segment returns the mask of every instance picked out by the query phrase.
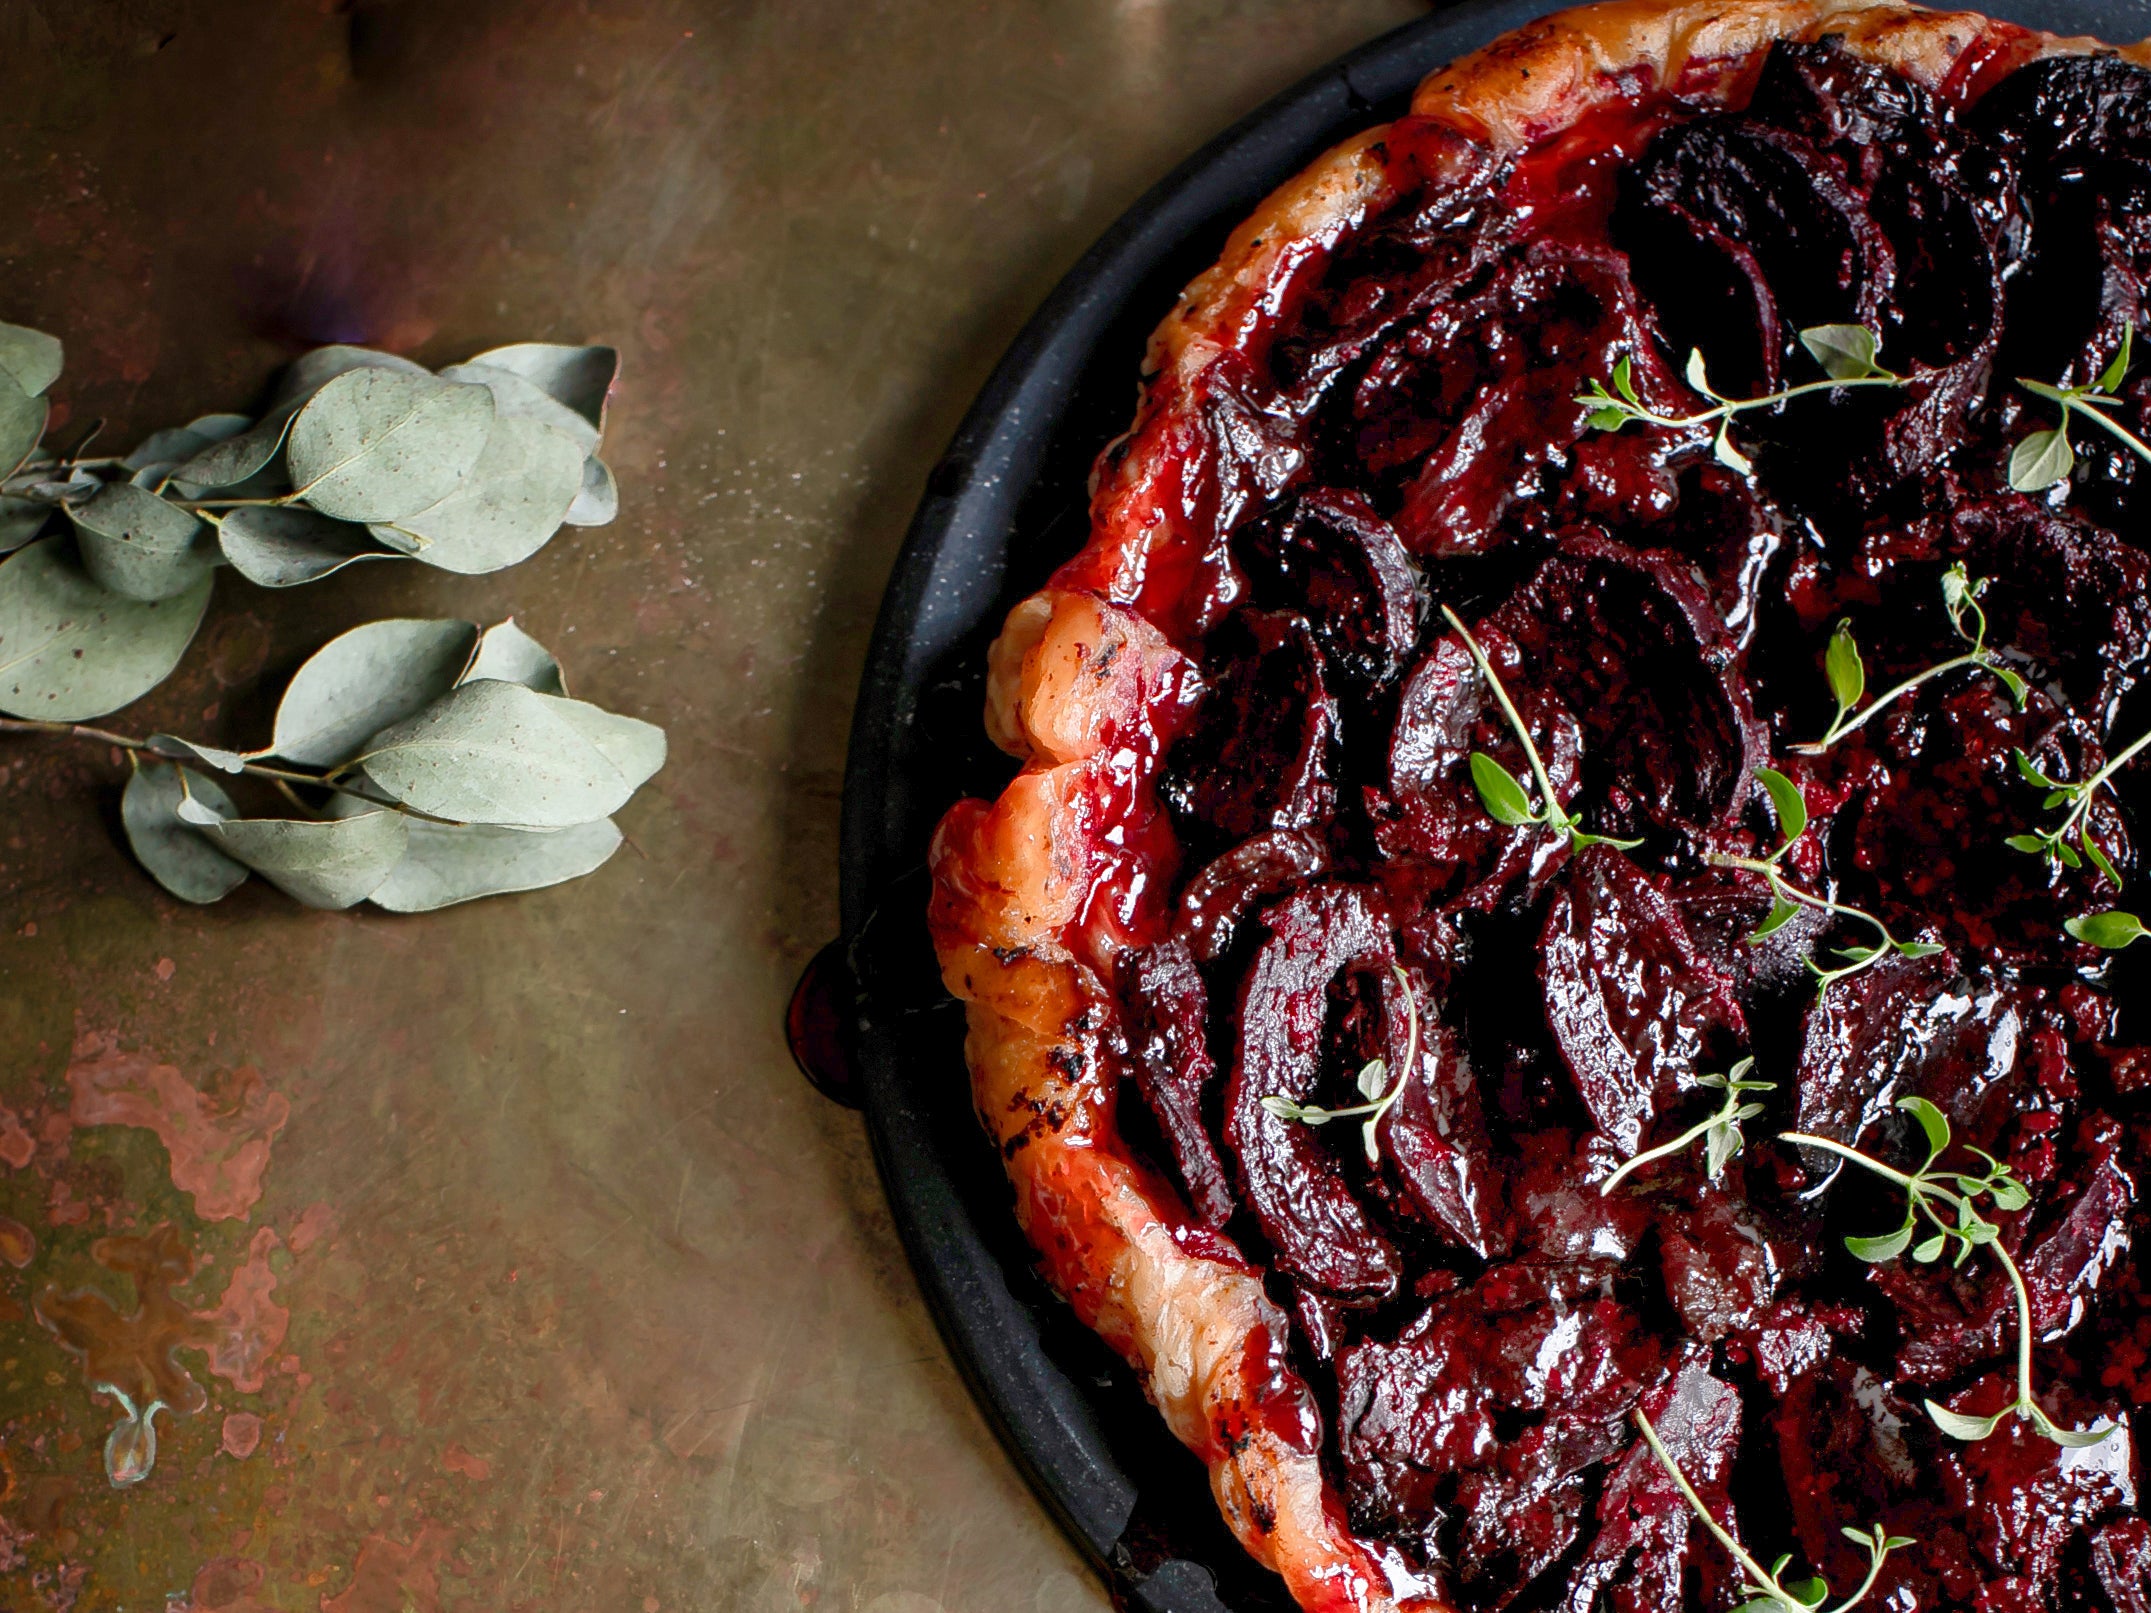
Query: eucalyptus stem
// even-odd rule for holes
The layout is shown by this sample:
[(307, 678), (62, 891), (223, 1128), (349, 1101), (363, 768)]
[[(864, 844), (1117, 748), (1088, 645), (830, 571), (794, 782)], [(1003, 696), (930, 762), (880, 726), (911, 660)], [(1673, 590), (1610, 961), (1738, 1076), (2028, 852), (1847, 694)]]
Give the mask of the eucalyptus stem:
[[(363, 800), (371, 806), (416, 819), (448, 826), (460, 826), (459, 820), (440, 817), (403, 804), (383, 800), (340, 781), (342, 774), (320, 774), (268, 765), (248, 759), (238, 768), (242, 774), (267, 780), (296, 804), (290, 786), (303, 786)], [(130, 737), (84, 724), (0, 717), (0, 733), (74, 738), (108, 745), (136, 755), (149, 755), (160, 760), (179, 761), (147, 740)]]

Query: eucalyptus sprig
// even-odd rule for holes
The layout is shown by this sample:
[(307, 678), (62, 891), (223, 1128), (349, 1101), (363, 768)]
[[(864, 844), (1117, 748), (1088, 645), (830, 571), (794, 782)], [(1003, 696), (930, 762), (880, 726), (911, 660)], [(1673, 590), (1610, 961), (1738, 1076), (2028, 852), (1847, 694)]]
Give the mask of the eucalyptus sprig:
[(2088, 421), (2123, 443), (2140, 458), (2151, 463), (2151, 446), (2106, 412), (2124, 403), (2117, 393), (2132, 363), (2133, 322), (2125, 325), (2123, 341), (2104, 371), (2088, 385), (2065, 388), (2019, 376), (2017, 384), (2035, 395), (2060, 405), (2061, 415), (2057, 427), (2035, 432), (2021, 441), (2011, 453), (2008, 468), (2009, 485), (2019, 492), (2038, 492), (2066, 482), (2075, 467), (2075, 453), (2067, 434), (2072, 416)]
[(1899, 699), (1928, 682), (1960, 668), (1975, 667), (1992, 674), (2006, 686), (2020, 711), (2029, 695), (2025, 680), (1987, 647), (1988, 620), (1979, 601), (1991, 579), (1971, 577), (1960, 562), (1943, 573), (1941, 585), (1945, 609), (1957, 636), (1970, 647), (1966, 652), (1918, 672), (1862, 705), (1866, 684), (1865, 669), (1848, 619), (1840, 621), (1825, 652), (1825, 673), (1838, 708), (1830, 726), (1819, 739), (1793, 747), (1804, 754), (1821, 754)]
[(1611, 390), (1595, 378), (1574, 401), (1588, 409), (1587, 424), (1597, 430), (1618, 431), (1632, 421), (1659, 428), (1684, 430), (1716, 423), (1712, 452), (1721, 463), (1743, 475), (1753, 472), (1753, 462), (1730, 442), (1731, 421), (1740, 413), (1775, 407), (1808, 394), (1854, 386), (1905, 386), (1913, 379), (1892, 372), (1878, 363), (1879, 339), (1874, 331), (1858, 325), (1823, 325), (1800, 331), (1800, 341), (1823, 369), (1827, 379), (1804, 383), (1751, 399), (1730, 400), (1709, 385), (1704, 357), (1699, 349), (1691, 349), (1684, 375), (1690, 387), (1713, 402), (1713, 407), (1684, 417), (1660, 414), (1641, 403), (1634, 386), (1631, 357), (1624, 353), (1614, 364)]
[(1699, 1139), (1705, 1142), (1706, 1177), (1714, 1182), (1744, 1146), (1743, 1123), (1766, 1113), (1765, 1105), (1746, 1100), (1747, 1093), (1774, 1090), (1775, 1083), (1744, 1079), (1755, 1063), (1753, 1056), (1740, 1059), (1728, 1074), (1706, 1074), (1697, 1079), (1700, 1087), (1724, 1092), (1719, 1110), (1667, 1143), (1633, 1155), (1601, 1184), (1601, 1196), (1610, 1194), (1620, 1181), (1647, 1164), (1682, 1153)]
[(1782, 862), (1809, 827), (1809, 816), (1801, 790), (1785, 775), (1767, 767), (1754, 770), (1763, 785), (1781, 830), (1781, 842), (1767, 857), (1759, 859), (1714, 852), (1706, 858), (1711, 865), (1758, 874), (1766, 880), (1773, 898), (1772, 910), (1747, 938), (1751, 944), (1762, 941), (1792, 919), (1802, 908), (1850, 919), (1870, 927), (1878, 938), (1874, 943), (1838, 949), (1841, 966), (1825, 969), (1809, 958), (1805, 965), (1817, 979), (1819, 991), (1826, 992), (1837, 980), (1859, 973), (1892, 954), (1914, 959), (1934, 955), (1944, 949), (1935, 943), (1898, 940), (1879, 917), (1863, 909), (1816, 894), (1792, 883), (1784, 874)]
[(1589, 834), (1560, 804), (1544, 762), (1527, 727), (1487, 655), (1453, 609), (1444, 604), (1442, 614), (1462, 640), (1481, 675), (1486, 679), (1506, 720), (1524, 750), (1530, 770), (1539, 791), (1541, 805), (1534, 807), (1522, 783), (1490, 754), (1475, 751), (1468, 760), (1473, 781), (1487, 811), (1497, 821), (1510, 827), (1538, 826), (1566, 836), (1575, 851), (1591, 845), (1605, 845), (1623, 850), (1634, 849), (1642, 841)]
[[(2012, 1403), (1988, 1418), (1957, 1413), (1930, 1399), (1924, 1403), (1929, 1416), (1945, 1432), (1965, 1442), (1985, 1439), (2011, 1414), (2027, 1420), (2042, 1437), (2069, 1448), (2096, 1446), (2116, 1430), (2116, 1423), (2084, 1431), (2065, 1429), (2054, 1423), (2036, 1400), (2033, 1381), (2034, 1330), (2029, 1292), (2019, 1267), (1999, 1239), (2000, 1229), (1979, 1212), (1982, 1198), (1999, 1211), (2016, 1212), (2028, 1206), (2030, 1194), (2008, 1165), (1967, 1144), (1965, 1148), (1983, 1163), (1983, 1171), (1941, 1171), (1936, 1164), (1951, 1146), (1951, 1130), (1943, 1112), (1923, 1097), (1905, 1096), (1896, 1105), (1918, 1123), (1928, 1147), (1927, 1159), (1916, 1172), (1904, 1173), (1834, 1139), (1801, 1132), (1783, 1132), (1780, 1139), (1838, 1156), (1902, 1188), (1907, 1196), (1902, 1225), (1884, 1235), (1846, 1238), (1847, 1250), (1865, 1262), (1881, 1264), (1908, 1252), (1917, 1263), (1933, 1263), (1954, 1249), (1952, 1265), (1961, 1269), (1978, 1249), (1989, 1249), (2001, 1264), (2014, 1290), (2018, 1318), (2017, 1394)], [(1930, 1231), (1916, 1244), (1923, 1225)]]
[(1419, 1061), (1421, 1030), (1416, 994), (1403, 970), (1392, 964), (1391, 971), (1403, 992), (1407, 1018), (1407, 1049), (1404, 1066), (1391, 1084), (1387, 1062), (1379, 1057), (1369, 1060), (1357, 1074), (1356, 1087), (1369, 1102), (1335, 1110), (1301, 1103), (1278, 1094), (1266, 1095), (1259, 1101), (1268, 1112), (1282, 1120), (1317, 1126), (1342, 1118), (1365, 1117), (1362, 1126), (1363, 1146), (1370, 1166), (1380, 1164), (1379, 1122), (1401, 1095)]
[[(1825, 1604), (1830, 1594), (1827, 1582), (1818, 1576), (1786, 1583), (1784, 1576), (1792, 1561), (1790, 1554), (1783, 1555), (1767, 1570), (1715, 1518), (1673, 1458), (1645, 1413), (1638, 1407), (1633, 1416), (1646, 1443), (1679, 1490), (1692, 1512), (1742, 1569), (1745, 1577), (1741, 1592), (1747, 1599), (1733, 1613), (1811, 1613)], [(1859, 1587), (1829, 1613), (1845, 1613), (1865, 1599), (1876, 1583), (1888, 1554), (1915, 1544), (1910, 1538), (1886, 1534), (1879, 1524), (1866, 1531), (1843, 1527), (1840, 1534), (1870, 1552), (1868, 1572)]]
[[(314, 581), (357, 561), (408, 558), (464, 575), (498, 570), (536, 553), (563, 524), (600, 525), (615, 518), (617, 489), (597, 451), (617, 358), (611, 348), (523, 344), (491, 350), (437, 375), (398, 356), (342, 345), (313, 350), (290, 366), (258, 419), (221, 413), (153, 434), (125, 456), (89, 456), (95, 426), (61, 453), (42, 446), (62, 344), (44, 333), (0, 324), (0, 711), (0, 733), (71, 738), (126, 752), (132, 765), (120, 816), (132, 850), (165, 889), (190, 902), (215, 902), (255, 872), (307, 905), (342, 909), (363, 899), (402, 912), (561, 882), (594, 870), (622, 843), (610, 817), (664, 762), (662, 730), (567, 697), (559, 663), (511, 622), (377, 621), (330, 642), (294, 676), (266, 747), (242, 753), (167, 734), (132, 735), (89, 724), (147, 694), (176, 669), (203, 619), (221, 565), (268, 589)], [(277, 815), (244, 816), (213, 775), (251, 780), (280, 799)]]
[(2118, 892), (2124, 885), (2120, 874), (2091, 831), (2088, 819), (2099, 790), (2107, 788), (2120, 769), (2151, 745), (2151, 732), (2145, 733), (2081, 782), (2070, 783), (2052, 779), (2020, 749), (2012, 753), (2020, 777), (2049, 791), (2041, 804), (2044, 811), (2067, 807), (2063, 819), (2054, 827), (2008, 836), (2005, 842), (2012, 850), (2043, 857), (2051, 863), (2076, 869), (2088, 860)]

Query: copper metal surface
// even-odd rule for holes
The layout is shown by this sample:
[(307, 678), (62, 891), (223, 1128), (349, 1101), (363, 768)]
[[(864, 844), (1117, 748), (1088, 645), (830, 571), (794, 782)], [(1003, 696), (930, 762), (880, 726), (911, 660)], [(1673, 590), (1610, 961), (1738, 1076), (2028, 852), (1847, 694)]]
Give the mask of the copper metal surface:
[[(925, 1317), (888, 1224), (858, 1119), (808, 1090), (780, 1040), (786, 990), (835, 921), (834, 839), (844, 729), (873, 606), (920, 483), (986, 368), (1054, 278), (1147, 182), (1266, 94), (1420, 8), (1406, 0), (699, 0), (195, 0), (0, 0), (0, 316), (63, 335), (65, 420), (110, 416), (110, 442), (252, 400), (274, 365), (311, 342), (365, 340), (440, 364), (507, 339), (610, 340), (625, 356), (608, 442), (624, 513), (489, 579), (376, 566), (275, 596), (227, 576), (185, 673), (114, 725), (258, 744), (283, 676), (329, 633), (384, 614), (514, 616), (565, 657), (580, 694), (668, 727), (673, 760), (622, 819), (633, 846), (588, 882), (421, 917), (307, 913), (256, 882), (212, 910), (172, 902), (131, 865), (117, 837), (115, 757), (53, 741), (0, 740), (0, 1608), (409, 1613), (453, 1608), (1074, 1613), (1104, 1600), (991, 1442)], [(62, 1308), (111, 1372), (185, 1373), (201, 1409), (160, 1418), (156, 1468), (132, 1489), (108, 1483), (101, 1450), (117, 1410), (31, 1304), (83, 1291)]]

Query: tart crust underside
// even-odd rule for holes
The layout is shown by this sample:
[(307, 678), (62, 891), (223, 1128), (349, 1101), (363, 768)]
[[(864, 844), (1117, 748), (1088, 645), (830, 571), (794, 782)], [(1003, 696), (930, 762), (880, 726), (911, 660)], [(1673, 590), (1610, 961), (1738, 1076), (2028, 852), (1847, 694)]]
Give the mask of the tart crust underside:
[[(1024, 763), (997, 803), (964, 803), (944, 823), (933, 844), (933, 933), (947, 987), (966, 1003), (974, 1105), (1005, 1160), (1019, 1219), (1055, 1289), (1136, 1369), (1174, 1434), (1204, 1461), (1223, 1516), (1252, 1557), (1279, 1574), (1308, 1613), (1443, 1613), (1383, 1547), (1354, 1536), (1303, 1418), (1277, 1412), (1312, 1402), (1286, 1357), (1287, 1321), (1265, 1294), (1261, 1273), (1192, 1221), (1177, 1192), (1118, 1143), (1114, 1065), (1103, 1053), (1114, 1011), (1099, 978), (1112, 949), (1076, 932), (1096, 872), (1098, 808), (1130, 764), (1122, 736), (1187, 697), (1194, 677), (1180, 601), (1194, 586), (1179, 474), (1201, 432), (1206, 376), (1222, 359), (1252, 350), (1272, 313), (1319, 272), (1333, 246), (1398, 198), (1377, 127), (1339, 145), (1272, 195), (1231, 237), (1219, 262), (1192, 283), (1152, 337), (1142, 398), (1130, 433), (1099, 461), (1088, 544), (1044, 590), (1017, 606), (990, 657), (987, 723), (994, 740)], [(2110, 50), (2093, 39), (2060, 39), (1964, 12), (1798, 0), (1612, 0), (1533, 22), (1425, 79), (1411, 109), (1499, 156), (1563, 131), (1600, 103), (1661, 91), (1704, 103), (1739, 96), (1772, 42), (1838, 36), (1845, 49), (1951, 99), (1969, 99), (1998, 77), (2038, 57)], [(2118, 53), (2151, 66), (2151, 41)]]

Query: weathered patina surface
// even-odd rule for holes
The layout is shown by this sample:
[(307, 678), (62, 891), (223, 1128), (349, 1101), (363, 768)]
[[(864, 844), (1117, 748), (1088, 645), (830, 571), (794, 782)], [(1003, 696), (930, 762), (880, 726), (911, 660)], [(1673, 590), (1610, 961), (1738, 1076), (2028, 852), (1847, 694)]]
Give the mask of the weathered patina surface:
[[(118, 759), (78, 744), (0, 740), (0, 1606), (350, 1613), (442, 1609), (1079, 1610), (1103, 1600), (990, 1440), (925, 1316), (888, 1223), (859, 1122), (799, 1082), (778, 1033), (790, 980), (835, 923), (834, 845), (844, 725), (873, 607), (923, 475), (991, 361), (1057, 274), (1149, 180), (1267, 92), (1419, 8), (1405, 0), (990, 0), (990, 4), (664, 1), (7, 0), (0, 8), (0, 314), (66, 338), (65, 421), (110, 417), (111, 442), (254, 399), (274, 365), (313, 342), (368, 341), (440, 364), (506, 339), (611, 340), (624, 352), (607, 451), (623, 486), (623, 516), (493, 578), (375, 566), (276, 596), (226, 577), (184, 674), (117, 722), (258, 744), (284, 676), (327, 635), (380, 615), (515, 616), (564, 657), (580, 694), (669, 728), (673, 761), (622, 820), (633, 845), (590, 881), (414, 919), (306, 913), (256, 881), (213, 910), (174, 903), (132, 866), (117, 836)], [(115, 1490), (102, 1451), (121, 1408), (91, 1381), (166, 1401), (150, 1476)]]

